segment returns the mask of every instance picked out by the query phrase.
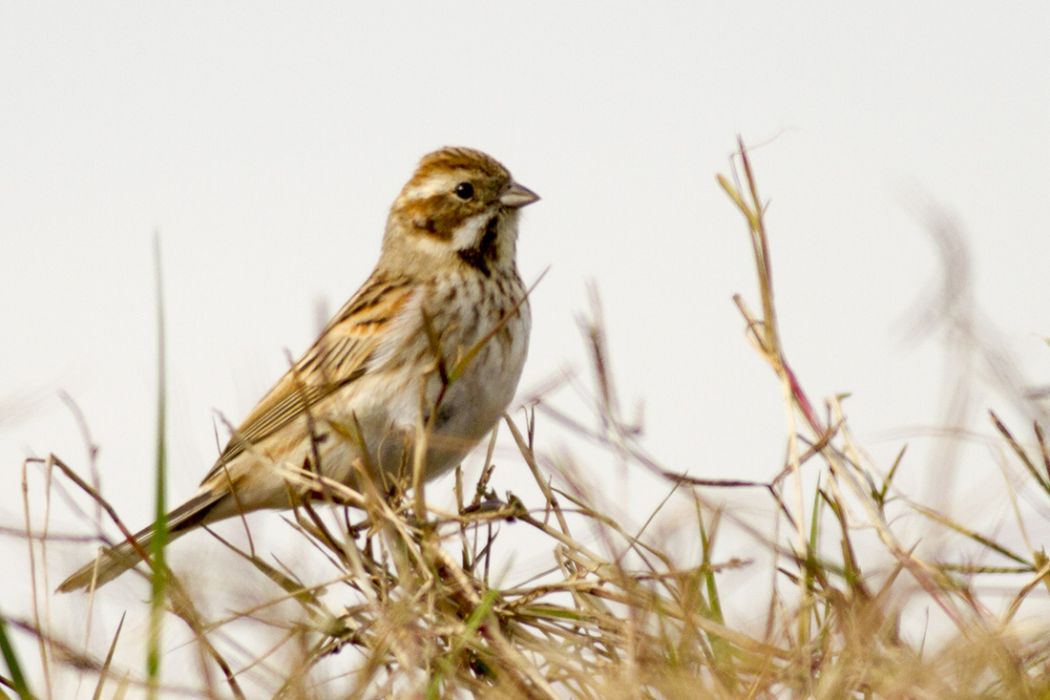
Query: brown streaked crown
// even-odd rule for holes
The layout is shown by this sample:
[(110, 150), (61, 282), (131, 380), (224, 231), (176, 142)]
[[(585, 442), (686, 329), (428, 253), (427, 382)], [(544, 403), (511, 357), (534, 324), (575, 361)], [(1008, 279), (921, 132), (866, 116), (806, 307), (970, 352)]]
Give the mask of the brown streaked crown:
[(511, 174), (504, 166), (486, 153), (465, 147), (445, 147), (424, 156), (420, 161), (416, 171), (409, 183), (410, 185), (422, 178), (435, 171), (451, 172), (458, 170), (468, 170), (493, 179), (509, 180)]

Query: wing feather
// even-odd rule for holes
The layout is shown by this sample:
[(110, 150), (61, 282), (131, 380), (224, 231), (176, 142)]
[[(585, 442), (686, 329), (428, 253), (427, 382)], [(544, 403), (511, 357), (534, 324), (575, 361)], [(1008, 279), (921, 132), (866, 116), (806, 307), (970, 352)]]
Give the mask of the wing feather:
[(333, 318), (317, 340), (295, 364), (271, 389), (238, 427), (213, 467), (201, 483), (208, 482), (233, 460), (251, 447), (264, 441), (295, 421), (311, 407), (365, 375), (384, 337), (384, 333), (413, 293), (411, 281), (406, 278), (388, 278), (375, 273), (344, 306)]

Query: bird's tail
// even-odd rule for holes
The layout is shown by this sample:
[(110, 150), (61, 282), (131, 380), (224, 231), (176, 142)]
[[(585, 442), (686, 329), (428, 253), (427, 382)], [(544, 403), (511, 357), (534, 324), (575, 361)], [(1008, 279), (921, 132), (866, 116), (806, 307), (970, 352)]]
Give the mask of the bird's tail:
[[(82, 589), (97, 588), (113, 580), (142, 561), (142, 557), (129, 540), (110, 548), (101, 548), (96, 558), (76, 571), (58, 586), (57, 591), (63, 593)], [(176, 539), (204, 521), (208, 513), (226, 494), (205, 492), (197, 495), (167, 515), (169, 541)], [(148, 553), (154, 533), (151, 525), (135, 534), (134, 538), (141, 549)]]

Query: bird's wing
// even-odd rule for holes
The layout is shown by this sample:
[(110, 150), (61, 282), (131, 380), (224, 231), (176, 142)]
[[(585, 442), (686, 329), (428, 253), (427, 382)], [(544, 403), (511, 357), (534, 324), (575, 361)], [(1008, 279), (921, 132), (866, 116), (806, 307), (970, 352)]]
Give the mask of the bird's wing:
[(355, 381), (369, 371), (371, 362), (377, 351), (389, 338), (388, 331), (413, 294), (414, 286), (408, 278), (392, 278), (373, 273), (372, 277), (344, 306), (329, 323), (315, 343), (271, 389), (238, 427), (213, 467), (202, 481), (202, 485), (220, 473), (233, 460), (252, 446), (265, 440), (290, 424), (323, 399)]

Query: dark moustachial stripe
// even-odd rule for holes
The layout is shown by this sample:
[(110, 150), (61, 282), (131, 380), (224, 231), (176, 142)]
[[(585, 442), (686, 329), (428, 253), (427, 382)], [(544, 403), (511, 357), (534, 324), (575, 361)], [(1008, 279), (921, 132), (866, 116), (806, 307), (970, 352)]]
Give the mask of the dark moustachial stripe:
[(487, 222), (483, 236), (476, 247), (459, 250), (457, 253), (461, 260), (488, 278), (492, 274), (488, 263), (496, 261), (497, 256), (498, 225), (499, 221), (498, 216), (493, 216)]
[(497, 215), (490, 218), (486, 224), (485, 232), (478, 246), (479, 250), (486, 260), (495, 261), (497, 256), (497, 245), (499, 218)]
[(478, 248), (468, 248), (457, 251), (459, 258), (465, 263), (486, 277), (491, 276), (491, 271), (488, 265), (486, 258)]

